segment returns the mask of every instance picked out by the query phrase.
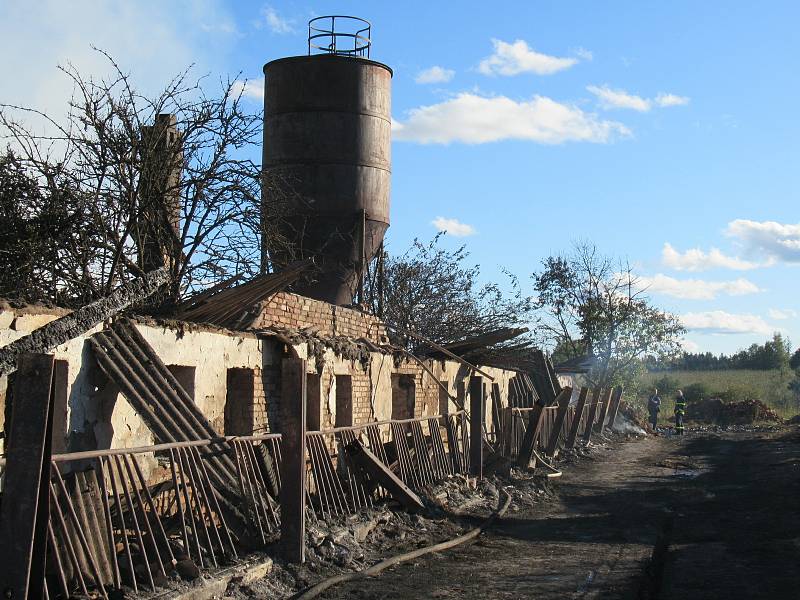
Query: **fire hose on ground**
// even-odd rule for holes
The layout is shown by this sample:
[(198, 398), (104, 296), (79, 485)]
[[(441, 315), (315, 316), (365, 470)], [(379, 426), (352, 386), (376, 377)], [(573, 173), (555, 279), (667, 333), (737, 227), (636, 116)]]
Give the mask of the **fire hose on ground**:
[(502, 517), (510, 506), (511, 496), (504, 490), (500, 490), (505, 496), (500, 507), (481, 525), (456, 538), (392, 557), (361, 571), (338, 575), (324, 580), (304, 590), (292, 597), (296, 600), (309, 600), (315, 598), (321, 593), (337, 584), (358, 579), (374, 576), (388, 568), (428, 554), (453, 548), (477, 537), (493, 524), (495, 520)]

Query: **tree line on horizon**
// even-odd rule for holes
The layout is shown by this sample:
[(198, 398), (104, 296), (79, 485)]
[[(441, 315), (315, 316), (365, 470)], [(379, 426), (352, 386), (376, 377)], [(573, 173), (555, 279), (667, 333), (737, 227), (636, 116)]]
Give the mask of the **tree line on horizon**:
[(762, 344), (754, 343), (749, 346), (729, 355), (723, 353), (717, 354), (709, 352), (684, 352), (676, 356), (664, 359), (648, 361), (647, 368), (651, 371), (711, 371), (734, 370), (777, 370), (800, 369), (800, 348), (793, 351), (790, 340), (783, 337), (781, 333), (776, 332), (771, 339), (766, 341)]

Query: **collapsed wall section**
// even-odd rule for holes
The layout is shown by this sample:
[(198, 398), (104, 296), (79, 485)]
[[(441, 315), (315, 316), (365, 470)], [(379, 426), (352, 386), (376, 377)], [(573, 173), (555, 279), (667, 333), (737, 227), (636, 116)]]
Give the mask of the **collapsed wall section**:
[(377, 317), (355, 310), (287, 292), (279, 292), (263, 303), (259, 316), (251, 325), (251, 329), (278, 328), (296, 330), (311, 330), (323, 337), (345, 337), (355, 339), (363, 338), (378, 344), (388, 342), (385, 326)]

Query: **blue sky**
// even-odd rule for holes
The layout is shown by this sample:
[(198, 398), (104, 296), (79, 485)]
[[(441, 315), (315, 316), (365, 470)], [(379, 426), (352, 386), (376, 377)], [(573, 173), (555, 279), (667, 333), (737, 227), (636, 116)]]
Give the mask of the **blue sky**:
[(524, 278), (549, 254), (568, 250), (574, 240), (592, 240), (603, 252), (628, 259), (646, 283), (654, 303), (681, 316), (689, 329), (688, 348), (730, 352), (780, 331), (800, 343), (800, 208), (800, 121), (797, 117), (800, 3), (792, 2), (564, 2), (299, 2), (145, 1), (32, 3), (4, 0), (0, 5), (0, 97), (2, 101), (32, 104), (57, 114), (71, 88), (54, 67), (70, 60), (85, 72), (103, 73), (104, 65), (89, 47), (92, 43), (111, 52), (145, 89), (157, 89), (167, 78), (193, 62), (197, 73), (247, 78), (254, 108), (258, 107), (263, 64), (273, 58), (306, 53), (306, 22), (311, 16), (333, 13), (358, 15), (373, 21), (373, 58), (393, 67), (393, 179), (390, 247), (403, 250), (415, 236), (429, 240), (440, 227), (450, 231), (445, 244), (466, 244), (487, 278), (499, 278), (502, 266)]

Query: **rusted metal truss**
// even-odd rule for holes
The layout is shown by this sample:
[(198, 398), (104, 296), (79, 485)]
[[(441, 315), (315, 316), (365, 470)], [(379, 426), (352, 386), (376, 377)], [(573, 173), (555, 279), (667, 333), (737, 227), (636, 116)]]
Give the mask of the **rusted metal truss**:
[[(160, 443), (190, 442), (220, 437), (192, 399), (130, 320), (123, 319), (88, 339), (99, 367), (118, 387)], [(223, 496), (223, 500), (232, 518), (240, 520), (240, 513), (237, 508), (240, 498), (238, 488), (235, 484), (238, 472), (233, 451), (214, 451), (206, 446), (200, 446), (198, 451), (203, 455), (210, 477)]]

